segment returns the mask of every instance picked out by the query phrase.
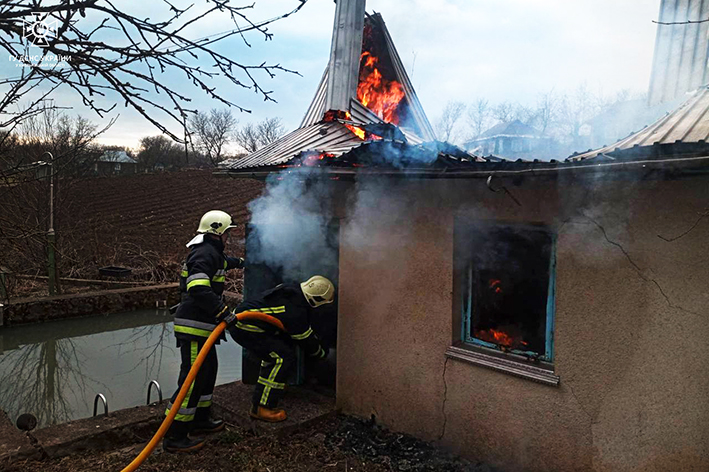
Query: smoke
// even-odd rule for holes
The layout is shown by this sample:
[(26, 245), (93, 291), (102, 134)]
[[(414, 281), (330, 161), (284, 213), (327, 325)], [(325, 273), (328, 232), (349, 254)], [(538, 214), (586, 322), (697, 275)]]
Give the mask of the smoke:
[[(359, 254), (361, 263), (368, 264), (375, 263), (387, 257), (391, 246), (404, 248), (408, 246), (411, 241), (411, 223), (403, 216), (409, 213), (408, 209), (414, 202), (407, 198), (404, 192), (400, 192), (401, 181), (387, 178), (374, 178), (358, 180), (353, 191), (347, 201), (348, 217), (344, 227), (343, 243)], [(386, 241), (382, 240), (381, 234), (386, 234)]]
[(329, 228), (332, 217), (330, 187), (325, 180), (308, 169), (304, 168), (288, 174), (272, 174), (268, 177), (264, 194), (248, 205), (252, 214), (250, 231), (247, 240), (249, 264), (265, 264), (273, 270), (279, 272), (283, 280), (293, 281), (301, 280), (315, 274), (314, 269), (327, 276), (327, 268), (337, 267), (337, 254), (336, 247), (331, 240)]
[(399, 170), (404, 170), (412, 168), (429, 166), (436, 160), (441, 149), (439, 146), (445, 146), (445, 143), (426, 143), (425, 145), (415, 146), (397, 141), (383, 140), (369, 143), (366, 147), (366, 151), (357, 157), (359, 163), (369, 166), (393, 168)]

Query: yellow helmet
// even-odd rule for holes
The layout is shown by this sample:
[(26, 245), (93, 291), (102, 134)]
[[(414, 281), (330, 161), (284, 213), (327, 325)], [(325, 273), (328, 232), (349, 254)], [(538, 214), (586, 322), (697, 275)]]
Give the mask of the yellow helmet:
[(211, 234), (222, 235), (227, 230), (236, 226), (232, 221), (231, 216), (226, 212), (217, 210), (213, 210), (204, 214), (200, 221), (197, 233), (203, 234), (207, 233)]
[(303, 293), (307, 301), (311, 307), (315, 308), (325, 304), (333, 303), (334, 299), (335, 289), (331, 281), (322, 276), (316, 275), (306, 281), (300, 284)]

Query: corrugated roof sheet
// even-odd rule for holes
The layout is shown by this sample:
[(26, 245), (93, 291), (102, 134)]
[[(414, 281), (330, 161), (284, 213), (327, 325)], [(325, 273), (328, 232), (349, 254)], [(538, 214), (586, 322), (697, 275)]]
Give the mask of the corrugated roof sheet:
[[(219, 165), (224, 170), (234, 170), (281, 165), (289, 161), (304, 151), (309, 150), (328, 153), (337, 156), (344, 154), (364, 143), (341, 122), (323, 122), (327, 103), (329, 66), (324, 72), (313, 99), (301, 123), (301, 127), (263, 148), (240, 159), (231, 159)], [(393, 139), (405, 139), (409, 144), (418, 145), (426, 141), (433, 141), (435, 136), (396, 50), (380, 14), (369, 16), (369, 21), (374, 22), (383, 33), (386, 46), (398, 81), (402, 84), (407, 102), (409, 119), (406, 127), (399, 127), (401, 134)], [(384, 122), (377, 115), (353, 97), (350, 101), (349, 111), (352, 122), (364, 125)], [(408, 124), (418, 129), (409, 129)]]
[(325, 108), (327, 92), (327, 84), (329, 67), (326, 67), (316, 92), (315, 96), (308, 109), (300, 125), (300, 129), (314, 124), (320, 121), (323, 117), (326, 111)]
[(709, 146), (706, 142), (709, 138), (709, 88), (701, 86), (692, 97), (675, 110), (652, 124), (612, 145), (584, 153), (570, 156), (567, 160), (576, 161), (594, 158), (601, 156), (615, 158), (631, 151), (635, 153), (647, 151), (651, 148), (658, 148), (664, 145), (672, 145), (673, 154), (682, 153), (684, 148), (687, 153), (695, 154), (705, 149), (709, 153)]
[(397, 80), (401, 83), (405, 93), (405, 99), (408, 103), (409, 107), (409, 115), (414, 121), (418, 129), (414, 131), (421, 137), (423, 141), (432, 141), (436, 139), (435, 133), (426, 115), (405, 69), (395, 46), (381, 15), (376, 13), (370, 18), (380, 26), (384, 34), (387, 48), (393, 63), (394, 68), (396, 72)]
[(330, 153), (337, 156), (342, 154), (363, 143), (355, 134), (339, 122), (321, 122), (304, 128), (300, 128), (284, 136), (278, 140), (261, 149), (242, 158), (227, 160), (220, 164), (221, 168), (230, 170), (279, 165), (287, 162), (302, 152), (308, 150)]
[(702, 21), (709, 17), (709, 2), (696, 0), (662, 0), (659, 13), (659, 23), (677, 23), (675, 24), (658, 24), (657, 29), (648, 100), (651, 105), (673, 100), (688, 91), (707, 83), (709, 75), (707, 59), (709, 51), (709, 23)]

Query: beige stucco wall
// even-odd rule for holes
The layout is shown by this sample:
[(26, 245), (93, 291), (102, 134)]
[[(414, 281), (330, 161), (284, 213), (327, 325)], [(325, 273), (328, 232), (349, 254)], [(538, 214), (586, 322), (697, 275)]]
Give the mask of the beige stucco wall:
[[(709, 218), (702, 219), (693, 231), (673, 242), (662, 241), (685, 232), (709, 206), (709, 178), (690, 178), (676, 181), (584, 180), (503, 182), (522, 204), (521, 208), (502, 192), (494, 193), (486, 188), (484, 180), (380, 182), (372, 185), (379, 193), (359, 192), (369, 184), (360, 182), (340, 193), (341, 212), (338, 356), (337, 401), (344, 412), (375, 419), (392, 429), (407, 432), (438, 443), (455, 452), (505, 470), (526, 471), (628, 471), (709, 470), (709, 251)], [(453, 359), (446, 359), (445, 350), (456, 340), (458, 296), (454, 296), (454, 222), (462, 220), (546, 223), (557, 235), (555, 370), (561, 384), (554, 388)]]

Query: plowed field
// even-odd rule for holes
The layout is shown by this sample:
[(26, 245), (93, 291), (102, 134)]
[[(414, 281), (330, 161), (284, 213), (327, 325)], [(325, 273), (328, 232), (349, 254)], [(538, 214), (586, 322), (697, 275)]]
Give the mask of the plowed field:
[(116, 244), (135, 244), (145, 251), (155, 251), (167, 256), (184, 255), (186, 243), (194, 236), (200, 217), (207, 211), (219, 208), (231, 214), (233, 219), (242, 225), (233, 231), (232, 240), (239, 241), (244, 235), (243, 224), (247, 222), (249, 215), (246, 205), (260, 194), (264, 184), (258, 181), (243, 179), (215, 178), (210, 170), (191, 170), (179, 172), (128, 176), (87, 180), (84, 185), (74, 187), (68, 199), (72, 202), (74, 210), (66, 223), (69, 227), (83, 226), (89, 231), (87, 240), (112, 241)]
[[(215, 178), (210, 170), (194, 170), (176, 172), (82, 179), (81, 181), (59, 182), (55, 226), (58, 236), (59, 264), (61, 277), (97, 278), (99, 267), (114, 265), (133, 269), (133, 279), (161, 282), (176, 281), (180, 262), (188, 252), (184, 245), (194, 236), (200, 218), (207, 210), (220, 209), (230, 213), (240, 227), (233, 230), (228, 254), (243, 255), (244, 224), (250, 219), (247, 204), (260, 195), (264, 185), (259, 181), (244, 179)], [(43, 231), (14, 244), (0, 244), (0, 266), (8, 267), (15, 273), (46, 275), (46, 241)], [(24, 218), (35, 221), (38, 228), (47, 228), (46, 204), (47, 187), (34, 187), (36, 205), (33, 211), (31, 201), (17, 198), (12, 202), (0, 202), (0, 219), (11, 226), (22, 226)], [(34, 284), (18, 280), (11, 291), (14, 296), (34, 294), (41, 295), (46, 283)], [(240, 284), (227, 289), (239, 290)]]

